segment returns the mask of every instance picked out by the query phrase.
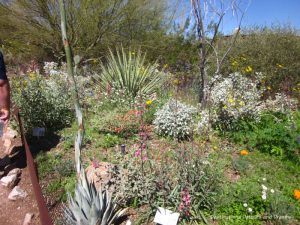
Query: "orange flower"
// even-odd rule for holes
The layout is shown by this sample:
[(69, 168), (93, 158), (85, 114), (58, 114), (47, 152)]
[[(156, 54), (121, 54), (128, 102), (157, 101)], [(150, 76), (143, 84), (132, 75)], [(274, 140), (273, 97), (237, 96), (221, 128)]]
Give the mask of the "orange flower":
[(241, 149), (240, 154), (244, 156), (249, 154), (250, 153), (246, 150), (242, 150)]
[(300, 190), (299, 189), (295, 189), (294, 192), (294, 197), (296, 200), (300, 200)]
[(116, 129), (115, 127), (115, 132), (118, 133), (119, 133), (123, 130), (122, 129), (121, 127), (117, 127)]

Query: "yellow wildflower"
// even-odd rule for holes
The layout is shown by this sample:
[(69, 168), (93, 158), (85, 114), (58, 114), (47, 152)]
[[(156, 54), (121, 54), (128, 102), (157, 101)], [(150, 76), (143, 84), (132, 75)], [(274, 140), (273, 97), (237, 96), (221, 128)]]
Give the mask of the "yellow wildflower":
[(147, 104), (148, 106), (152, 104), (153, 101), (151, 100), (147, 100), (146, 102), (146, 106)]
[(226, 110), (227, 109), (227, 105), (224, 105), (223, 108), (224, 109)]
[(30, 72), (28, 76), (29, 76), (29, 79), (33, 81), (37, 79), (37, 74), (34, 72)]
[(233, 67), (234, 66), (237, 66), (238, 64), (239, 63), (235, 60), (231, 63)]
[(294, 192), (294, 197), (296, 200), (300, 200), (300, 190), (299, 189), (295, 189)]
[(233, 101), (235, 100), (231, 98), (230, 97), (228, 101), (231, 103), (235, 102)]
[(245, 71), (248, 73), (250, 73), (254, 70), (253, 69), (251, 66), (247, 66), (245, 69)]
[(180, 81), (177, 79), (176, 78), (173, 82), (174, 85), (179, 85)]
[(249, 154), (250, 153), (246, 150), (241, 150), (240, 153), (240, 155), (244, 156)]
[(283, 68), (284, 66), (280, 64), (276, 63), (278, 64), (276, 64), (278, 68)]
[(269, 86), (267, 86), (267, 90), (271, 90), (271, 87)]
[(166, 64), (162, 67), (167, 68), (168, 66), (168, 64)]

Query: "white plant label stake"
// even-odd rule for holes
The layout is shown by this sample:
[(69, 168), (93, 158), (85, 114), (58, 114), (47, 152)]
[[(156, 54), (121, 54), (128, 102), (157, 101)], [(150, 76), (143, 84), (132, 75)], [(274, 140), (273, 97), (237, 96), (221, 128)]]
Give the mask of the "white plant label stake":
[(46, 136), (45, 135), (45, 130), (47, 129), (39, 127), (35, 127), (34, 129), (33, 127), (33, 136), (38, 137)]
[(159, 207), (156, 213), (154, 220), (154, 222), (159, 224), (166, 225), (177, 225), (177, 224), (179, 217), (180, 214), (179, 213), (175, 213), (167, 209), (166, 209)]

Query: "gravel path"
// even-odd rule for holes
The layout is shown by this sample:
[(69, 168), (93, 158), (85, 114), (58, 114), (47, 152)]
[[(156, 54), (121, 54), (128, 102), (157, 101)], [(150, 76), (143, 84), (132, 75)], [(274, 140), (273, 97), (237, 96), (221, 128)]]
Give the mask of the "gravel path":
[[(9, 200), (8, 196), (11, 190), (11, 189), (5, 187), (0, 184), (0, 225), (22, 225), (26, 214), (29, 213), (34, 214), (34, 218), (30, 224), (33, 225), (40, 225), (39, 219), (38, 210), (37, 206), (33, 192), (30, 178), (28, 170), (26, 166), (25, 160), (26, 160), (25, 156), (24, 151), (21, 146), (21, 142), (20, 138), (15, 138), (17, 139), (12, 140), (12, 144), (18, 149), (20, 150), (19, 154), (13, 157), (12, 161), (14, 167), (21, 168), (22, 172), (18, 185), (29, 194), (25, 199), (21, 199), (14, 201)], [(4, 151), (3, 143), (1, 140), (0, 147), (0, 158), (4, 157)]]

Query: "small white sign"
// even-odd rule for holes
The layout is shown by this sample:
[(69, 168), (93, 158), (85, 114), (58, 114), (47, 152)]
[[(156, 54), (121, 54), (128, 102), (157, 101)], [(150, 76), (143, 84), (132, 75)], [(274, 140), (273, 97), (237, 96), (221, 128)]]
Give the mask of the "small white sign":
[(154, 222), (159, 224), (166, 225), (177, 225), (177, 224), (179, 217), (180, 214), (179, 213), (175, 213), (167, 209), (166, 209), (159, 207), (156, 213), (154, 220)]
[(45, 135), (45, 130), (47, 129), (39, 127), (35, 127), (34, 129), (33, 127), (33, 136), (38, 137), (46, 136)]

